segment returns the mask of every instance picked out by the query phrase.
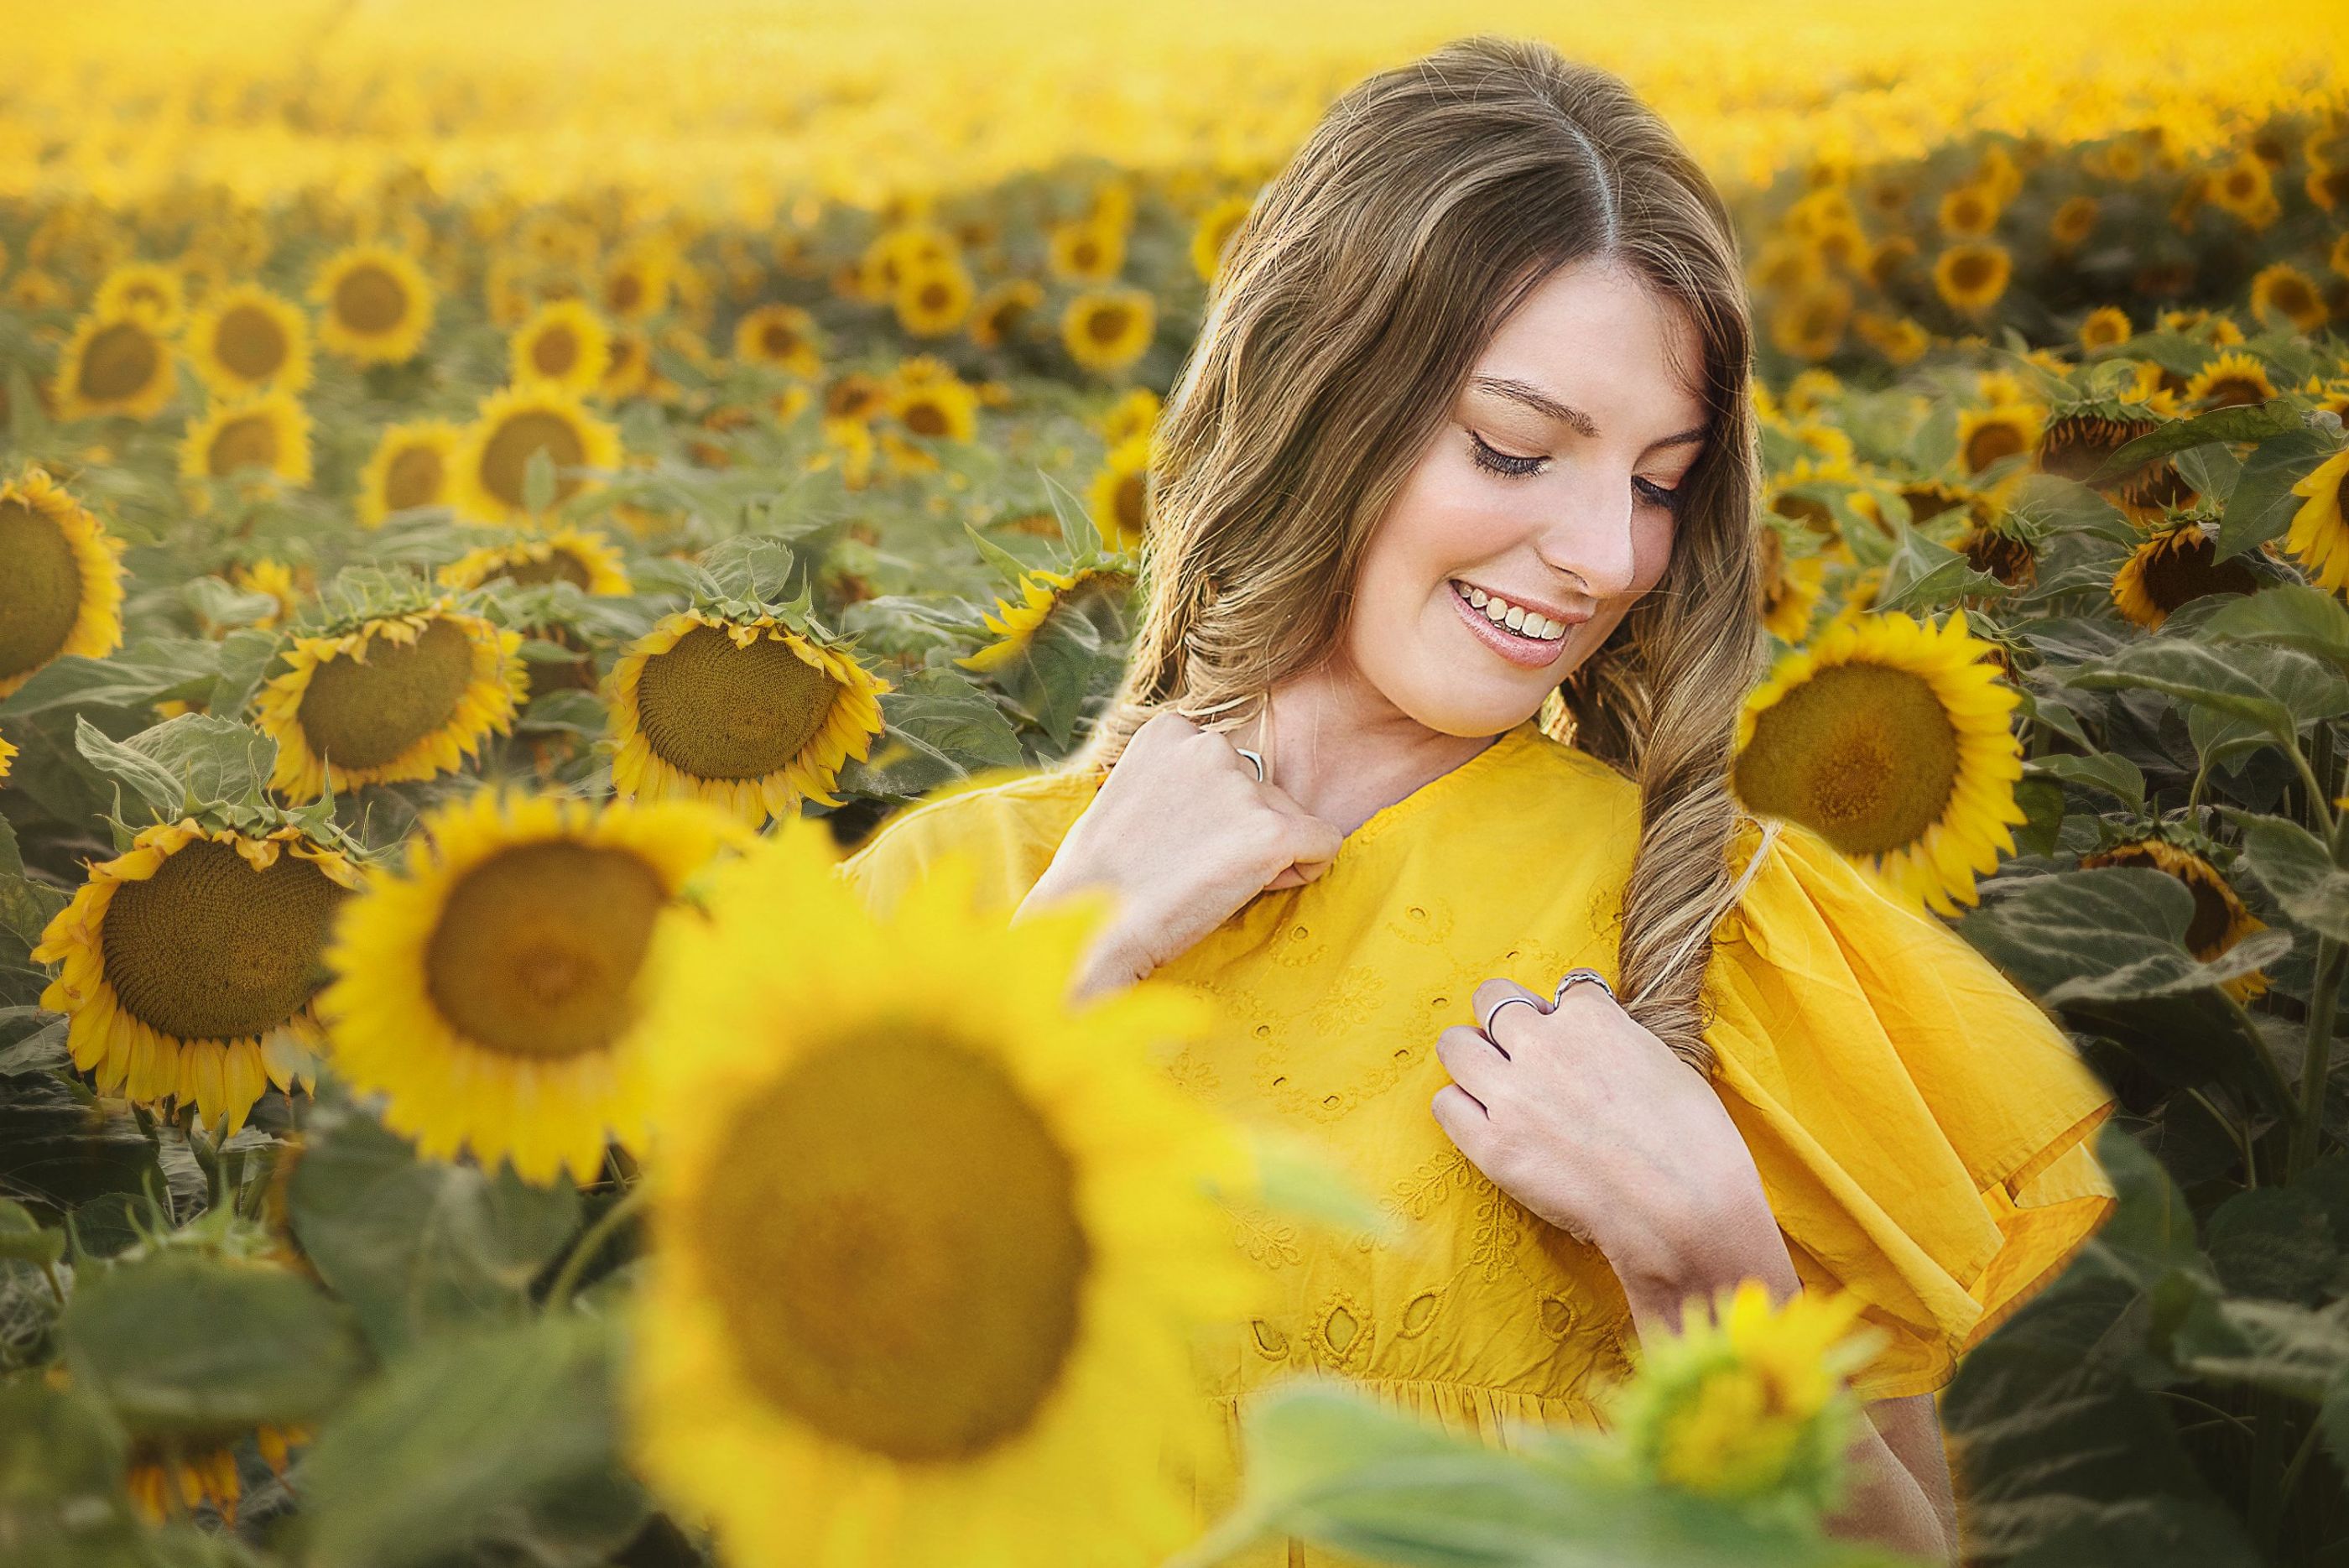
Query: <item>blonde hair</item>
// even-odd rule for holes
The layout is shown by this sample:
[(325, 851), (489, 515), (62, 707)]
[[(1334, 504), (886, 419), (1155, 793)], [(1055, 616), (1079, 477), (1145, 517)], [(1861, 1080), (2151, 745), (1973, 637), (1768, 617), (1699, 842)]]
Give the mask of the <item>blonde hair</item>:
[(1618, 975), (1631, 1014), (1701, 1072), (1711, 1069), (1701, 997), (1713, 922), (1734, 898), (1725, 856), (1741, 816), (1727, 785), (1736, 714), (1761, 651), (1756, 516), (1760, 456), (1749, 399), (1751, 328), (1734, 230), (1717, 192), (1665, 124), (1617, 78), (1538, 43), (1476, 36), (1361, 81), (1336, 99), (1288, 164), (1265, 187), (1230, 245), (1200, 333), (1161, 418), (1143, 575), (1143, 612), (1124, 682), (1067, 767), (1110, 767), (1137, 727), (1164, 709), (1218, 730), (1251, 721), (1271, 689), (1309, 669), (1336, 646), (1356, 573), (1373, 533), (1500, 323), (1556, 268), (1600, 260), (1628, 268), (1687, 312), (1703, 345), (1702, 367), (1676, 367), (1708, 409), (1709, 441), (1681, 486), (1686, 495), (1666, 574), (1558, 690), (1577, 746), (1637, 781), (1643, 818), (1619, 917)]

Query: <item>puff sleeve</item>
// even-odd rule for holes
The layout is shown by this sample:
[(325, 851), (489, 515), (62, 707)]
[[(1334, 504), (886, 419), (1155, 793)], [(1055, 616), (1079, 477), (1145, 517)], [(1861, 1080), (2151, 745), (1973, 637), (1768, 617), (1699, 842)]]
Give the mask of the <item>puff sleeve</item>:
[(886, 919), (906, 888), (918, 882), (938, 856), (951, 848), (977, 862), (976, 906), (984, 911), (1009, 914), (1050, 866), (1059, 844), (1092, 794), (1092, 783), (1084, 774), (996, 770), (926, 796), (884, 821), (835, 870), (874, 914)]
[(2115, 1102), (2044, 1010), (1946, 924), (1900, 903), (1814, 831), (1787, 822), (1721, 933), (1708, 976), (1716, 1088), (1750, 1149), (1805, 1284), (1853, 1291), (1890, 1341), (1853, 1381), (1864, 1398), (1895, 1397), (1939, 1389), (1953, 1374), (1957, 1358), (2045, 1284), (2114, 1209), (2114, 1191), (2094, 1155), (2094, 1133)]

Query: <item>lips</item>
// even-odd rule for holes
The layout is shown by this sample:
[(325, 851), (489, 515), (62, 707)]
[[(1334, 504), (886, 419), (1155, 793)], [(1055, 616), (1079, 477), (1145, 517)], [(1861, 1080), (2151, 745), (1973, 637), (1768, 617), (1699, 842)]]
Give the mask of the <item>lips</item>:
[[(1518, 667), (1536, 670), (1547, 668), (1559, 660), (1568, 639), (1566, 635), (1550, 641), (1525, 637), (1492, 621), (1484, 612), (1472, 607), (1457, 587), (1447, 585), (1452, 601), (1469, 630), (1496, 654)], [(1570, 625), (1588, 617), (1572, 618)]]

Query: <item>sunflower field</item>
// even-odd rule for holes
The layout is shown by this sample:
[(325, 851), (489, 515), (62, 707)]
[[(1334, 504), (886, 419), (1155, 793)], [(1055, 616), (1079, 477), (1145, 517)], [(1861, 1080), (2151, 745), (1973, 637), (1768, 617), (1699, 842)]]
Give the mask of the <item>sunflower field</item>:
[(1094, 911), (978, 924), (951, 870), (878, 924), (831, 873), (892, 812), (1068, 754), (1120, 680), (1152, 533), (1152, 429), (1253, 195), (1346, 84), (1465, 32), (1537, 35), (1626, 76), (1711, 169), (1739, 220), (1757, 328), (1770, 666), (1741, 720), (1733, 785), (1752, 809), (1804, 823), (1989, 957), (2056, 1015), (2122, 1102), (2099, 1145), (2121, 1207), (2056, 1281), (1971, 1350), (1941, 1400), (1974, 1563), (2349, 1563), (2349, 17), (2327, 5), (1977, 7), (1898, 18), (1842, 0), (1702, 17), (1607, 18), (1547, 0), (1348, 15), (1290, 0), (1131, 13), (1043, 0), (1011, 18), (924, 0), (866, 7), (256, 0), (195, 11), (123, 0), (13, 18), (0, 105), (0, 1562), (295, 1568), (1216, 1561), (1284, 1533), (1382, 1563), (1890, 1563), (1820, 1532), (1842, 1487), (1855, 1303), (1744, 1296), (1643, 1357), (1608, 1430), (1480, 1449), (1304, 1379), (1251, 1414), (1244, 1503), (1202, 1539), (1157, 1468), (1194, 1430), (1182, 1336), (1244, 1301), (1218, 1198), (1246, 1189), (1320, 1225), (1370, 1224), (1360, 1197), (1180, 1093), (1146, 1048), (1201, 1026), (1188, 998), (1143, 985), (1073, 1017), (1061, 992)]

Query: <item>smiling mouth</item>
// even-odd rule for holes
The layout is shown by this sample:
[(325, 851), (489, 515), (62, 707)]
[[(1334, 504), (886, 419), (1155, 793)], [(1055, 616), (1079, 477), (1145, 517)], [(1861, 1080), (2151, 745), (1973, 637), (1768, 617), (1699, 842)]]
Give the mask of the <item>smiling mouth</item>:
[(1524, 608), (1456, 579), (1451, 579), (1450, 587), (1469, 609), (1489, 621), (1495, 629), (1537, 645), (1555, 646), (1573, 623), (1562, 622)]

